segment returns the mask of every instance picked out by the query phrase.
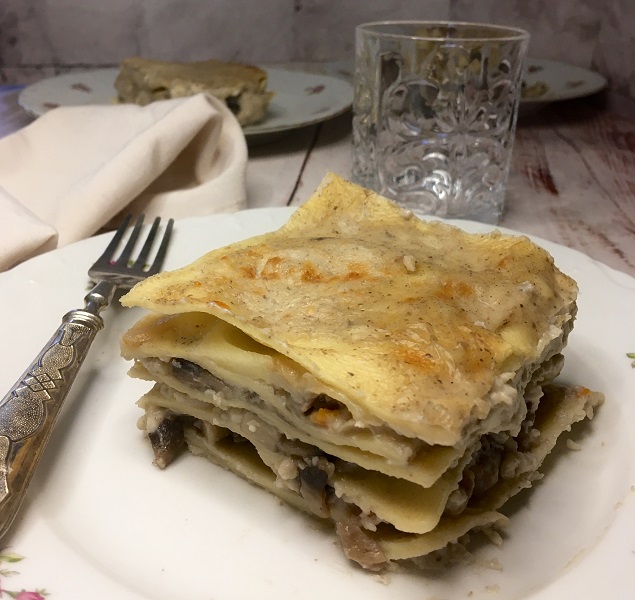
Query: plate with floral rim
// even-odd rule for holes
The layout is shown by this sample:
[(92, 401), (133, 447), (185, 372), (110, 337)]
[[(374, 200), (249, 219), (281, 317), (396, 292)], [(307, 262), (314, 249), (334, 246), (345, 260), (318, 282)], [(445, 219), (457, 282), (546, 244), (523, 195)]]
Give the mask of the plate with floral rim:
[(543, 59), (527, 58), (526, 61), (521, 94), (521, 104), (545, 103), (579, 98), (597, 93), (604, 89), (607, 85), (607, 79), (599, 73), (585, 68), (556, 61)]
[[(560, 444), (543, 480), (510, 507), (511, 523), (501, 547), (481, 547), (470, 561), (431, 576), (405, 568), (380, 579), (350, 565), (336, 546), (332, 533), (262, 491), (198, 457), (185, 456), (163, 472), (152, 466), (151, 450), (135, 426), (141, 411), (134, 404), (148, 384), (127, 377), (128, 363), (119, 356), (118, 339), (140, 315), (141, 311), (113, 306), (105, 314), (107, 325), (98, 337), (69, 396), (18, 519), (3, 541), (0, 556), (0, 598), (22, 591), (29, 600), (89, 597), (93, 600), (170, 600), (185, 596), (202, 600), (277, 599), (323, 600), (326, 587), (335, 598), (393, 599), (454, 598), (513, 600), (556, 600), (598, 597), (625, 600), (632, 598), (635, 515), (635, 439), (631, 433), (635, 417), (635, 371), (625, 353), (635, 351), (635, 341), (630, 324), (635, 303), (635, 280), (576, 251), (536, 238), (553, 256), (558, 266), (577, 280), (580, 289), (578, 317), (568, 345), (562, 382), (582, 384), (605, 393), (606, 401), (591, 422), (567, 435), (576, 445)], [(106, 236), (97, 236), (34, 258), (0, 275), (0, 302), (5, 350), (0, 366), (0, 385), (8, 390), (57, 326), (61, 315), (80, 304), (86, 287), (86, 269), (105, 246)], [(276, 229), (289, 218), (292, 208), (275, 208), (178, 220), (166, 268), (178, 268), (217, 246)], [(476, 232), (490, 231), (490, 225), (454, 221), (459, 227)]]
[[(257, 124), (246, 126), (242, 129), (249, 141), (267, 141), (280, 134), (325, 121), (345, 112), (351, 107), (353, 96), (353, 87), (344, 77), (263, 66), (268, 75), (268, 89), (274, 93), (265, 119)], [(22, 89), (18, 96), (18, 105), (37, 118), (56, 107), (98, 104), (116, 104), (116, 94), (114, 84), (119, 68), (105, 68), (86, 71), (66, 73), (38, 81)]]

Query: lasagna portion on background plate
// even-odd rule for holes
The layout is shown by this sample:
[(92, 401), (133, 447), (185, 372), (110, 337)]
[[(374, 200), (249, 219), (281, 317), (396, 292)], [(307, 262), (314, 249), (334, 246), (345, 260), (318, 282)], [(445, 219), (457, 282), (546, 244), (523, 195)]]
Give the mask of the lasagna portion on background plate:
[(185, 447), (272, 492), (290, 504), (332, 522), (347, 558), (374, 572), (397, 560), (412, 559), (420, 563), (463, 542), (469, 531), (496, 528), (508, 520), (498, 510), (511, 497), (540, 477), (539, 467), (561, 433), (577, 421), (592, 417), (603, 396), (582, 387), (565, 388), (551, 383), (563, 366), (562, 350), (573, 325), (577, 290), (575, 282), (556, 268), (550, 255), (525, 237), (494, 233), (473, 235), (441, 222), (423, 222), (384, 198), (330, 174), (314, 194), (280, 229), (215, 250), (182, 269), (157, 275), (137, 285), (121, 301), (126, 306), (140, 306), (150, 311), (122, 337), (122, 355), (135, 362), (130, 375), (156, 383), (138, 402), (144, 413), (139, 422), (153, 446), (156, 464), (164, 469)]
[(234, 114), (242, 126), (250, 125), (261, 122), (265, 118), (270, 101), (274, 94), (267, 90), (268, 77), (266, 71), (252, 65), (212, 60), (189, 62), (161, 61), (138, 57), (124, 58), (114, 84), (119, 102), (146, 105), (154, 101), (191, 96), (202, 92), (207, 93), (223, 101)]

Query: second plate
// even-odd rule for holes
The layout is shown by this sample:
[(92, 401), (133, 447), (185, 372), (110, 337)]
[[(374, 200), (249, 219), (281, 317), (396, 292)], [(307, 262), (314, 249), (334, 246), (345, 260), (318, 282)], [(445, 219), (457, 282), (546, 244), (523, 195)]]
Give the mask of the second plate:
[[(271, 102), (267, 116), (261, 123), (243, 128), (247, 138), (255, 138), (283, 132), (321, 122), (344, 112), (351, 106), (353, 97), (353, 86), (343, 79), (324, 75), (274, 68), (266, 68), (268, 76), (268, 88), (275, 94)], [(68, 73), (39, 81), (24, 88), (17, 99), (21, 107), (34, 116), (39, 116), (56, 107), (98, 104), (111, 104), (115, 102), (116, 94), (113, 84), (118, 72), (118, 68), (108, 68), (75, 73)]]

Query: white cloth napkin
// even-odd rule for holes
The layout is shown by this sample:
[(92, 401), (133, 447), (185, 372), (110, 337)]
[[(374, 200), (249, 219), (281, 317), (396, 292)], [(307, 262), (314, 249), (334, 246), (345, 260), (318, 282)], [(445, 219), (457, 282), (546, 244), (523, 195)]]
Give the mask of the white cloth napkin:
[(61, 107), (50, 111), (25, 128), (0, 140), (0, 271), (5, 270), (33, 256), (90, 236), (123, 212), (143, 213), (148, 217), (177, 218), (240, 210), (246, 206), (245, 172), (247, 160), (247, 145), (240, 125), (224, 103), (203, 94), (188, 98), (162, 101), (144, 107), (128, 105)]

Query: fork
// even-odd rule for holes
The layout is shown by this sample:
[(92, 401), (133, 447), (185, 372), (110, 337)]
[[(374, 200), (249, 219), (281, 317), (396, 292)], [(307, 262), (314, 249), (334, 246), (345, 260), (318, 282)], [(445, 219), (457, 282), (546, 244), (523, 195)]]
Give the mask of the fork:
[(72, 310), (63, 317), (61, 325), (18, 381), (0, 401), (0, 538), (6, 533), (19, 509), (26, 491), (47, 443), (61, 407), (96, 335), (105, 326), (100, 312), (110, 304), (117, 290), (130, 288), (136, 283), (160, 271), (166, 254), (173, 227), (173, 219), (169, 220), (152, 264), (146, 265), (160, 226), (160, 217), (155, 218), (137, 259), (131, 261), (143, 225), (144, 215), (139, 216), (120, 255), (115, 261), (116, 252), (126, 233), (131, 218), (128, 214), (116, 232), (104, 252), (90, 268), (88, 274), (95, 285), (84, 298), (84, 308)]

